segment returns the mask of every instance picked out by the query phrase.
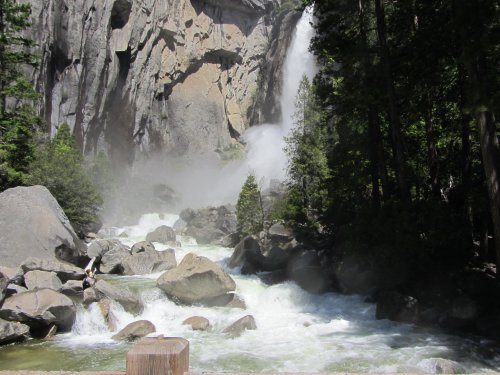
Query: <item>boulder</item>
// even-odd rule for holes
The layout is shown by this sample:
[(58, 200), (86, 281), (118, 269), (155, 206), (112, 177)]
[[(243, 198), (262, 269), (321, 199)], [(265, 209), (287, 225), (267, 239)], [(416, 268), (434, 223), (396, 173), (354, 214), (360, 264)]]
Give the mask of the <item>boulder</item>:
[(103, 317), (109, 329), (109, 330), (113, 332), (117, 330), (117, 319), (114, 315), (111, 310), (111, 302), (109, 299), (105, 298), (98, 302), (98, 306)]
[(76, 317), (76, 308), (72, 300), (66, 296), (50, 289), (37, 289), (39, 290), (29, 291), (11, 296), (5, 300), (0, 311), (0, 317), (7, 320), (25, 323), (33, 329), (37, 329), (49, 326), (53, 323), (57, 326), (59, 331), (68, 331), (71, 329)]
[(69, 280), (64, 284), (63, 284), (60, 290), (60, 292), (68, 296), (82, 296), (83, 294), (83, 290), (82, 281), (76, 280)]
[(224, 297), (230, 292), (234, 291), (236, 287), (234, 280), (217, 264), (204, 257), (188, 253), (177, 267), (163, 274), (157, 281), (157, 285), (161, 289), (169, 296), (182, 303), (191, 304), (198, 303), (208, 305), (213, 305), (217, 298)]
[(228, 334), (232, 337), (237, 337), (241, 335), (245, 330), (256, 330), (257, 328), (255, 320), (253, 316), (252, 315), (248, 315), (241, 318), (229, 326), (225, 328), (222, 332)]
[(423, 360), (419, 363), (419, 367), (421, 367), (426, 373), (435, 374), (463, 374), (467, 373), (467, 369), (459, 363), (451, 360), (440, 358), (431, 358)]
[(233, 297), (230, 302), (225, 305), (225, 307), (236, 308), (237, 308), (245, 310), (247, 307), (245, 302), (243, 298), (238, 295), (234, 294), (233, 293)]
[(281, 242), (287, 242), (291, 241), (294, 237), (294, 235), (293, 230), (287, 227), (280, 223), (278, 223), (271, 225), (271, 226), (268, 230), (268, 234), (270, 238), (272, 241)]
[(175, 232), (171, 227), (164, 225), (162, 225), (154, 230), (153, 232), (148, 233), (146, 237), (146, 241), (162, 243), (163, 244), (167, 244), (170, 242), (176, 241), (176, 236)]
[(187, 223), (181, 218), (180, 218), (174, 223), (173, 228), (175, 232), (181, 234), (187, 227)]
[(321, 261), (318, 255), (315, 251), (303, 251), (291, 259), (287, 266), (287, 270), (288, 278), (296, 282), (303, 289), (311, 293), (322, 293), (328, 291), (331, 287), (331, 280), (329, 271), (321, 265)]
[(117, 240), (102, 240), (97, 242), (106, 241), (106, 244), (102, 243), (101, 244), (106, 250), (102, 254), (98, 268), (100, 272), (108, 274), (122, 274), (123, 271), (122, 262), (126, 259), (131, 255), (129, 248)]
[(228, 266), (232, 268), (237, 267), (241, 267), (242, 274), (252, 274), (261, 270), (261, 265), (264, 259), (259, 241), (256, 236), (247, 236), (239, 242), (228, 262)]
[(24, 274), (21, 268), (17, 267), (18, 268), (0, 266), (0, 274), (3, 274), (11, 283), (22, 284), (23, 280), (23, 276)]
[(2, 301), (6, 295), (6, 291), (9, 283), (9, 279), (2, 273), (0, 271), (0, 306)]
[(118, 341), (122, 341), (126, 340), (128, 341), (132, 341), (145, 336), (152, 333), (156, 332), (156, 327), (149, 321), (145, 320), (141, 320), (129, 324), (115, 335), (111, 338)]
[(385, 291), (379, 294), (376, 309), (376, 319), (387, 319), (407, 323), (415, 323), (418, 318), (419, 307), (416, 299), (410, 296), (406, 296), (394, 291)]
[(144, 252), (133, 253), (124, 259), (121, 264), (122, 274), (127, 275), (141, 275), (164, 271), (169, 270), (177, 266), (174, 249), (169, 249), (164, 251), (148, 250)]
[(28, 289), (29, 290), (46, 288), (58, 291), (63, 285), (61, 281), (57, 276), (55, 272), (51, 272), (36, 270), (27, 272), (24, 276), (25, 284)]
[(149, 241), (142, 241), (133, 245), (131, 249), (131, 254), (135, 254), (143, 252), (151, 251), (155, 251), (156, 250), (153, 243)]
[(21, 264), (21, 268), (23, 271), (25, 273), (36, 270), (48, 272), (54, 272), (57, 276), (62, 282), (66, 282), (68, 280), (82, 280), (85, 276), (84, 270), (75, 266), (57, 261), (57, 260), (34, 258), (29, 258)]
[(84, 289), (84, 298), (83, 303), (87, 305), (93, 302), (98, 302), (105, 298), (115, 301), (122, 305), (125, 310), (134, 314), (140, 314), (144, 308), (142, 301), (127, 289), (122, 287), (118, 287), (110, 284), (103, 280), (98, 280), (93, 288)]
[(0, 194), (0, 238), (0, 256), (3, 266), (16, 267), (27, 258), (34, 257), (54, 260), (56, 258), (76, 264), (80, 264), (84, 255), (85, 245), (79, 240), (68, 219), (55, 199), (44, 186), (33, 186), (31, 187), (19, 187), (8, 189)]
[(21, 341), (29, 337), (29, 328), (27, 325), (17, 322), (11, 322), (1, 319), (0, 320), (0, 345), (9, 344), (9, 343)]
[(12, 283), (8, 285), (5, 291), (6, 293), (6, 297), (8, 297), (15, 294), (22, 293), (28, 291), (28, 289), (22, 286), (15, 284)]
[(195, 316), (188, 318), (182, 322), (183, 325), (187, 325), (191, 326), (192, 330), (205, 331), (209, 329), (210, 327), (210, 323), (208, 319), (204, 317), (198, 316)]
[(204, 208), (196, 211), (189, 209), (182, 211), (180, 215), (181, 219), (186, 222), (186, 227), (185, 234), (195, 238), (199, 244), (207, 244), (221, 241), (226, 236), (237, 231), (237, 221), (235, 212), (233, 207), (229, 206), (216, 207)]
[(237, 246), (240, 241), (240, 237), (239, 233), (235, 232), (227, 235), (221, 239), (220, 244), (221, 246), (226, 247), (232, 248), (236, 246)]

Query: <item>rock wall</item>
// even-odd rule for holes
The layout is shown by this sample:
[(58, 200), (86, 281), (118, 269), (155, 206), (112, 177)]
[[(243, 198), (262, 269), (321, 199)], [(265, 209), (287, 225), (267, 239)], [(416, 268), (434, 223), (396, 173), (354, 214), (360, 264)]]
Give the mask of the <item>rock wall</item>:
[[(33, 26), (28, 30), (38, 43), (41, 63), (33, 78), (44, 95), (41, 111), (52, 131), (64, 121), (69, 124), (86, 155), (91, 155), (99, 150), (107, 151), (112, 160), (131, 163), (142, 155), (148, 155), (156, 151), (175, 156), (209, 152), (221, 152), (238, 144), (240, 136), (253, 118), (259, 120), (264, 116), (256, 116), (256, 102), (275, 97), (276, 88), (262, 79), (261, 66), (274, 66), (272, 74), (264, 73), (264, 80), (281, 78), (280, 63), (272, 60), (282, 58), (294, 26), (293, 22), (281, 22), (285, 16), (278, 0), (22, 0), (32, 5)], [(264, 90), (257, 95), (259, 83)], [(291, 7), (286, 13), (295, 13)]]

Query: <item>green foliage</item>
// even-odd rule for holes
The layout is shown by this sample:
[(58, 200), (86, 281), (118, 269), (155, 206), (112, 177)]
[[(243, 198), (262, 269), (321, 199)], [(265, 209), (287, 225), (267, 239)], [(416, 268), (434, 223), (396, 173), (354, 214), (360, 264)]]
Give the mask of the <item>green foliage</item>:
[(87, 174), (83, 164), (83, 159), (67, 124), (63, 124), (59, 128), (55, 136), (50, 142), (38, 145), (35, 152), (35, 158), (29, 169), (29, 175), (26, 179), (27, 185), (44, 185), (49, 189), (63, 209), (76, 231), (80, 233), (85, 231), (91, 226), (99, 221), (98, 213), (103, 202), (101, 196)]
[(330, 175), (326, 154), (327, 146), (325, 129), (323, 125), (322, 111), (307, 77), (305, 75), (300, 83), (296, 101), (296, 110), (294, 114), (294, 127), (286, 141), (287, 142), (286, 151), (289, 158), (288, 172), (287, 195), (289, 219), (295, 227), (318, 228), (328, 205), (328, 192), (326, 188)]
[(25, 77), (22, 70), (27, 65), (36, 66), (35, 56), (28, 52), (29, 48), (33, 45), (32, 41), (22, 36), (22, 31), (30, 26), (29, 19), (31, 10), (29, 4), (19, 4), (13, 0), (0, 0), (0, 7), (0, 191), (21, 184), (33, 155), (33, 148), (32, 141), (34, 129), (41, 123), (31, 103), (39, 97), (32, 85)]
[(261, 198), (261, 194), (254, 175), (250, 174), (246, 180), (239, 195), (236, 207), (237, 223), (238, 230), (242, 237), (254, 234), (258, 234), (263, 228), (263, 216), (264, 216)]
[[(383, 283), (384, 275), (394, 274), (394, 283), (408, 283), (412, 273), (425, 272), (432, 267), (462, 267), (474, 253), (473, 241), (477, 242), (491, 231), (491, 210), (496, 207), (488, 197), (481, 153), (486, 140), (479, 137), (477, 113), (483, 111), (494, 120), (498, 136), (500, 73), (500, 9), (496, 0), (392, 2), (386, 0), (324, 1), (302, 0), (303, 7), (314, 4), (316, 35), (311, 46), (318, 59), (320, 70), (312, 86), (314, 100), (309, 99), (303, 82), (298, 98), (297, 127), (289, 141), (290, 181), (285, 215), (308, 229), (316, 223), (326, 228), (345, 257), (358, 256), (380, 272), (379, 282)], [(491, 250), (481, 249), (482, 260), (492, 260)], [(500, 162), (498, 147), (492, 153), (498, 166)], [(498, 173), (489, 175), (488, 180), (497, 179)]]

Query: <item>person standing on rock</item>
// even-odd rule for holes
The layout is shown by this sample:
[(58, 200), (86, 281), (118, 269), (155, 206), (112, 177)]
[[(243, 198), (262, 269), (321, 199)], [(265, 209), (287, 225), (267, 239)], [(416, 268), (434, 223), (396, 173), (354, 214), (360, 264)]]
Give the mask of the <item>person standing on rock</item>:
[(86, 289), (94, 286), (96, 282), (95, 277), (95, 273), (96, 269), (94, 265), (96, 258), (97, 257), (93, 257), (87, 266), (86, 266), (84, 270), (86, 275), (83, 281), (83, 285), (82, 285), (84, 290)]

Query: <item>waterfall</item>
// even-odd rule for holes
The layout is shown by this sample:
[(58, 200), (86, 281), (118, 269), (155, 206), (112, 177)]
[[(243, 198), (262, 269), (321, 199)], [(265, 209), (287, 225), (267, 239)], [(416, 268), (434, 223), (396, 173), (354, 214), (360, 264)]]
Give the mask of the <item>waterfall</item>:
[(295, 111), (295, 100), (301, 79), (305, 74), (311, 81), (317, 71), (316, 61), (314, 56), (309, 50), (311, 40), (314, 35), (312, 6), (305, 10), (296, 26), (293, 37), (284, 62), (282, 92), (280, 100), (282, 119), (280, 124), (264, 124), (250, 128), (243, 136), (248, 146), (246, 165), (249, 171), (255, 173), (259, 181), (264, 185), (274, 178), (284, 182), (286, 178), (287, 157), (284, 151), (286, 138), (293, 126), (293, 115)]

